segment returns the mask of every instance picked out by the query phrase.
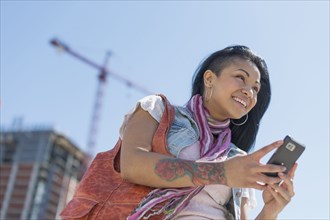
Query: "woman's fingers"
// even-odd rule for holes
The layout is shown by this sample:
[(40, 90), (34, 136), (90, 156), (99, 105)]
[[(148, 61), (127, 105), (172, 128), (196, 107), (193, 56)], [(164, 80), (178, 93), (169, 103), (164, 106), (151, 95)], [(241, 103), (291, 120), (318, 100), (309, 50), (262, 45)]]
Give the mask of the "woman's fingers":
[(283, 144), (283, 140), (278, 140), (280, 141), (277, 141), (260, 149), (259, 150), (254, 152), (255, 153), (250, 154), (251, 157), (258, 161), (268, 153), (277, 148)]
[(291, 190), (291, 192), (285, 188), (280, 186), (281, 185), (275, 184), (271, 185), (270, 185), (275, 191), (276, 193), (277, 191), (278, 195), (285, 199), (288, 202), (290, 202), (292, 197), (294, 196), (294, 194)]
[(294, 195), (293, 182), (294, 177), (296, 169), (297, 169), (298, 164), (296, 162), (293, 167), (292, 167), (288, 173), (288, 175), (286, 175), (279, 173), (279, 177), (283, 180), (283, 182), (282, 186), (286, 188), (287, 188), (288, 191), (291, 192), (292, 196)]
[(294, 196), (295, 192), (294, 194), (293, 179), (293, 177), (288, 175), (286, 175), (283, 173), (279, 173), (279, 177), (283, 180), (282, 188), (286, 188), (289, 193), (290, 196)]
[(264, 165), (260, 165), (256, 167), (255, 168), (254, 172), (267, 173), (277, 173), (286, 171), (286, 167), (285, 166), (270, 164), (266, 164)]
[[(259, 159), (272, 150), (280, 146), (284, 141), (278, 141), (263, 148), (256, 152), (249, 155), (239, 157), (235, 157), (230, 159), (225, 162), (225, 166), (227, 181), (227, 185), (233, 187), (245, 187), (254, 188), (260, 190), (265, 190), (265, 184), (277, 184), (282, 180), (278, 176), (274, 177), (268, 176), (264, 173), (280, 173), (284, 172), (286, 168), (283, 166), (271, 164), (260, 164)], [(291, 174), (294, 175), (294, 169)]]
[(279, 193), (275, 188), (274, 190), (274, 185), (270, 186), (272, 185), (267, 185), (267, 187), (266, 187), (268, 192), (270, 192), (274, 199), (281, 204), (284, 205), (287, 203), (288, 203), (287, 200), (284, 199)]
[(259, 182), (265, 184), (276, 184), (280, 182), (281, 180), (281, 178), (277, 177), (270, 177), (263, 174), (260, 174), (256, 175), (257, 182)]
[(258, 190), (262, 190), (260, 191), (265, 190), (266, 185), (259, 184), (256, 182), (254, 183), (252, 183), (250, 187), (251, 188), (257, 189)]
[(288, 173), (288, 175), (292, 180), (294, 178), (296, 169), (297, 169), (298, 165), (299, 164), (295, 163)]
[[(293, 181), (292, 176), (286, 175), (283, 173), (279, 173), (279, 177), (283, 180), (283, 184), (279, 185), (280, 184), (275, 184), (267, 185), (267, 190), (271, 193), (275, 200), (279, 202), (280, 204), (285, 205), (290, 202), (292, 198), (295, 194), (294, 192)], [(291, 170), (294, 170), (290, 173), (293, 175), (295, 171), (296, 167), (295, 167)]]

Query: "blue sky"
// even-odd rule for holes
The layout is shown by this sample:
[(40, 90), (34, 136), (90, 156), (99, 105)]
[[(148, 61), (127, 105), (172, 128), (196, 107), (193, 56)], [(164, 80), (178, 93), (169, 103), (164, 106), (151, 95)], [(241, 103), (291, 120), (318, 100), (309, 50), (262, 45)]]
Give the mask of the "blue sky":
[[(266, 60), (269, 68), (272, 87), (272, 99), (271, 104), (262, 122), (256, 145), (256, 149), (282, 138), (288, 134), (306, 145), (306, 151), (299, 160), (299, 165), (295, 179), (296, 196), (278, 218), (283, 219), (329, 219), (329, 1), (139, 1), (69, 1), (1, 1), (1, 126), (11, 128), (15, 119), (21, 119), (24, 127), (39, 125), (53, 125), (57, 131), (65, 134), (81, 148), (85, 150), (95, 96), (98, 71), (66, 53), (59, 53), (48, 42), (55, 37), (69, 45), (71, 49), (101, 65), (106, 52), (110, 50), (112, 54), (107, 68), (113, 72), (127, 78), (154, 93), (164, 93), (172, 103), (182, 105), (188, 100), (191, 89), (191, 77), (200, 61), (211, 53), (232, 44), (241, 44), (249, 46)], [(111, 149), (118, 137), (118, 129), (126, 112), (133, 107), (137, 100), (146, 95), (118, 81), (110, 76), (107, 82), (95, 152)], [(263, 205), (258, 192), (259, 206), (249, 217), (253, 218)]]

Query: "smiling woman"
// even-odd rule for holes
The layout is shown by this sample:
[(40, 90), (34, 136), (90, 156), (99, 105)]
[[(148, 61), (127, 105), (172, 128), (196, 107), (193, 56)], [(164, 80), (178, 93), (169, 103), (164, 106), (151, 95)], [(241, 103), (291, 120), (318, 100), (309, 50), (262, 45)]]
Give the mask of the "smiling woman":
[[(117, 195), (108, 190), (109, 196), (105, 195), (106, 201), (97, 201), (96, 194), (104, 195), (103, 190), (111, 188), (104, 183), (104, 187), (96, 187), (102, 176), (97, 170), (88, 172), (76, 194), (75, 199), (67, 206), (62, 214), (66, 218), (70, 218), (69, 211), (79, 209), (77, 200), (91, 201), (94, 208), (88, 205), (89, 209), (83, 213), (86, 218), (106, 219), (111, 215), (104, 210), (122, 210), (121, 215), (128, 219), (196, 219), (248, 219), (247, 210), (255, 205), (254, 189), (263, 190), (264, 206), (257, 219), (275, 219), (294, 195), (292, 179), (295, 171), (295, 167), (285, 176), (283, 166), (260, 163), (260, 159), (268, 153), (281, 145), (281, 141), (275, 142), (253, 153), (247, 155), (255, 141), (261, 119), (268, 107), (270, 100), (270, 86), (268, 72), (265, 62), (248, 48), (244, 46), (231, 46), (210, 55), (195, 72), (191, 98), (185, 106), (171, 106), (163, 95), (151, 95), (140, 100), (136, 105), (126, 116), (120, 130), (120, 140), (115, 149), (120, 152), (120, 168), (117, 168), (125, 182), (149, 187), (149, 192), (135, 209), (129, 208), (115, 207), (112, 203), (111, 195)], [(279, 176), (271, 177), (264, 175), (264, 173), (279, 173)], [(172, 112), (172, 119), (167, 119), (167, 126), (164, 127), (164, 120)], [(89, 196), (86, 192), (94, 189), (100, 191)], [(115, 200), (125, 200), (125, 195), (120, 194)], [(244, 123), (239, 124), (234, 121), (244, 118)], [(285, 182), (280, 186), (276, 184), (281, 181)], [(91, 164), (94, 168), (99, 166)], [(85, 193), (79, 192), (81, 188)], [(129, 185), (133, 188), (137, 185)]]
[[(234, 63), (229, 65), (218, 77), (215, 73), (208, 69), (204, 74), (205, 88), (207, 94), (210, 89), (209, 93), (213, 95), (206, 99), (205, 106), (208, 110), (213, 110), (212, 114), (215, 119), (222, 121), (229, 118), (238, 119), (247, 114), (255, 105), (257, 101), (257, 93), (259, 89), (260, 73), (256, 66), (250, 61), (238, 59)], [(249, 70), (250, 74), (244, 69)], [(243, 67), (238, 70), (237, 67)], [(231, 105), (237, 106), (235, 108)]]
[[(268, 107), (271, 95), (268, 71), (265, 61), (255, 54), (248, 48), (244, 46), (235, 46), (233, 47), (228, 47), (212, 54), (206, 59), (204, 61), (195, 73), (192, 91), (192, 95), (201, 94), (205, 96), (208, 100), (208, 94), (214, 92), (205, 78), (210, 74), (210, 71), (216, 75), (218, 81), (221, 81), (225, 77), (229, 83), (222, 82), (218, 92), (215, 96), (223, 96), (228, 99), (226, 105), (215, 100), (218, 106), (223, 106), (222, 108), (226, 109), (228, 104), (235, 100), (241, 103), (245, 103), (249, 108), (245, 110), (244, 116), (240, 113), (235, 112), (235, 117), (226, 115), (239, 109), (237, 106), (227, 110), (227, 113), (223, 113), (225, 117), (232, 119), (230, 126), (232, 133), (232, 138), (237, 146), (248, 153), (255, 140), (258, 130), (260, 121)], [(235, 124), (241, 124), (240, 122), (245, 120), (248, 116), (247, 122), (240, 126), (235, 126)], [(214, 102), (206, 102), (206, 105), (216, 105)], [(212, 111), (213, 107), (210, 106), (207, 110)], [(238, 119), (242, 116), (242, 120), (233, 120)], [(253, 98), (249, 97), (253, 92)], [(232, 93), (235, 88), (236, 94)], [(255, 106), (251, 102), (255, 102), (256, 102)]]

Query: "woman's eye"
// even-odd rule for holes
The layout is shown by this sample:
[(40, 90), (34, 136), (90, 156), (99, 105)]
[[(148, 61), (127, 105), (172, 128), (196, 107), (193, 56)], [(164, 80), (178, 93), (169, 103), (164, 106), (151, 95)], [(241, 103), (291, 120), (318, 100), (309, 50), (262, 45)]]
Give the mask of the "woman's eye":
[(260, 92), (259, 91), (259, 87), (255, 87), (253, 88), (256, 93)]
[(244, 76), (239, 75), (239, 76), (236, 77), (240, 79), (243, 81), (245, 81), (245, 80)]

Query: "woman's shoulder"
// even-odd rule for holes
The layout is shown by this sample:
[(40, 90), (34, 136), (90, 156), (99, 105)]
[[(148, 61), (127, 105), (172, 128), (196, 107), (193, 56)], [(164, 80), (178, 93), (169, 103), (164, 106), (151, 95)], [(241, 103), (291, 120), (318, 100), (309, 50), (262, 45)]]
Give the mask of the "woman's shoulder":
[[(159, 95), (155, 94), (157, 95), (149, 95), (144, 97), (137, 101), (137, 102), (135, 106), (127, 115), (131, 115), (131, 113), (135, 112), (138, 107), (140, 107), (145, 111), (149, 113), (156, 121), (160, 122), (161, 119), (164, 112), (165, 106), (164, 97), (167, 99), (164, 95)], [(183, 117), (192, 120), (192, 117), (188, 110), (183, 106), (173, 105), (170, 100), (168, 103), (174, 107), (175, 111), (175, 119), (179, 119)]]
[[(165, 108), (165, 103), (163, 99), (164, 95), (150, 95), (144, 97), (138, 101), (138, 105), (140, 105), (143, 110), (147, 111), (159, 122), (161, 118)], [(191, 114), (190, 113), (186, 108), (187, 107), (172, 104), (168, 99), (168, 103), (174, 107), (175, 111), (175, 116), (178, 117), (178, 116), (192, 118)]]
[(151, 110), (155, 109), (159, 109), (163, 111), (164, 109), (164, 104), (161, 96), (157, 95), (148, 95), (150, 96), (146, 96), (139, 100), (137, 101), (144, 110), (148, 110), (151, 109)]
[(119, 134), (121, 138), (122, 138), (124, 131), (125, 128), (128, 122), (131, 118), (138, 108), (142, 108), (142, 109), (150, 114), (155, 120), (159, 122), (161, 119), (164, 110), (164, 106), (165, 106), (162, 100), (162, 97), (158, 95), (150, 95), (144, 97), (137, 101), (134, 107), (129, 111), (125, 114), (123, 122), (119, 130)]
[(149, 112), (149, 113), (155, 120), (159, 122), (161, 118), (164, 111), (165, 106), (163, 100), (161, 96), (157, 95), (149, 95), (139, 100), (138, 103), (143, 110)]

